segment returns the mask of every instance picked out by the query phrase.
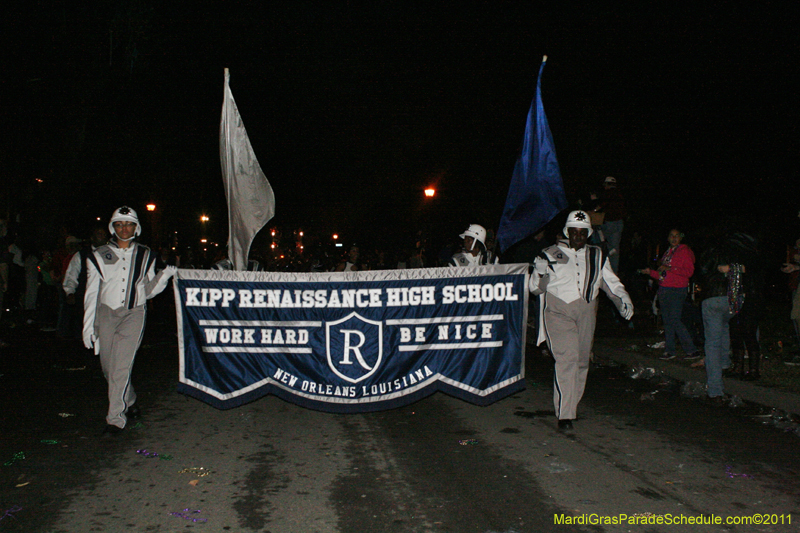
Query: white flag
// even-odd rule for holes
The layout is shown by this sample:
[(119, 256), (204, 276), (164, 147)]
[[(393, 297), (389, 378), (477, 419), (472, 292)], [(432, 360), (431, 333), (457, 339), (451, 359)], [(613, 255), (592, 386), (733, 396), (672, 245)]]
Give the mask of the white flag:
[(229, 70), (225, 68), (224, 97), (220, 129), (220, 157), (222, 173), (228, 205), (229, 234), (228, 247), (228, 255), (234, 270), (247, 270), (249, 250), (255, 235), (275, 215), (275, 200), (274, 193), (257, 160), (229, 86)]

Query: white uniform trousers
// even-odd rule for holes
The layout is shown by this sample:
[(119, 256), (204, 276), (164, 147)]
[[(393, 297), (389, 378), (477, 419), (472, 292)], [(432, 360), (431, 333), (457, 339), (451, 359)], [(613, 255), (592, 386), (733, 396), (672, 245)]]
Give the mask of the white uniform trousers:
[(95, 322), (99, 345), (99, 353), (102, 369), (108, 384), (109, 409), (106, 419), (108, 424), (124, 428), (127, 422), (126, 412), (137, 400), (131, 381), (131, 375), (136, 353), (141, 342), (145, 324), (145, 307), (141, 306), (131, 309), (120, 308), (115, 310), (101, 304), (98, 309)]
[(545, 297), (544, 319), (545, 331), (548, 345), (555, 360), (554, 391), (554, 400), (555, 414), (559, 420), (572, 420), (576, 418), (577, 406), (583, 396), (589, 368), (596, 321), (597, 299), (588, 303), (582, 299), (567, 303), (548, 292)]

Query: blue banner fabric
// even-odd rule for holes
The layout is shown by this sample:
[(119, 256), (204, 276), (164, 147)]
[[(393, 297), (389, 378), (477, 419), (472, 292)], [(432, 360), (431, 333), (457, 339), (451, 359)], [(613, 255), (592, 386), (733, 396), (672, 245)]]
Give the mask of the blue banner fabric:
[(514, 264), (463, 268), (446, 268), (336, 273), (285, 273), (179, 270), (174, 285), (178, 323), (179, 351), (179, 390), (224, 410), (270, 394), (306, 407), (329, 412), (366, 412), (403, 406), (438, 391), (484, 406), (524, 388), (524, 357), (528, 293), (528, 264)]
[(535, 96), (529, 110), (521, 152), (514, 169), (503, 213), (497, 235), (497, 241), (501, 254), (512, 245), (537, 232), (543, 227), (568, 205), (552, 136), (545, 113), (541, 95), (541, 79), (546, 59), (540, 65)]

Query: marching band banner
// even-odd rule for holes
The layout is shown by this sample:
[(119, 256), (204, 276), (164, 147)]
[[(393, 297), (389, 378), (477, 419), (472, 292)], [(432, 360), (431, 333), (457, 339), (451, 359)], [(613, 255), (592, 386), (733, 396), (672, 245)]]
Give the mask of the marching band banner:
[(528, 294), (528, 264), (516, 264), (461, 268), (446, 268), (330, 273), (278, 273), (179, 269), (174, 284), (178, 322), (179, 352), (179, 390), (221, 409), (232, 408), (270, 393), (305, 407), (332, 412), (365, 412), (399, 407), (439, 391), (484, 406), (524, 388), (524, 357)]

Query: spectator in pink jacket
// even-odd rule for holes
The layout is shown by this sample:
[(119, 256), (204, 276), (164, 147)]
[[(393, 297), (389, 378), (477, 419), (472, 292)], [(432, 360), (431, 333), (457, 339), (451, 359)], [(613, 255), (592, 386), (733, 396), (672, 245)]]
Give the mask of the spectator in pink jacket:
[(669, 232), (668, 239), (670, 245), (661, 258), (657, 270), (643, 269), (639, 273), (648, 274), (659, 282), (658, 298), (662, 314), (665, 332), (665, 354), (660, 358), (667, 361), (676, 357), (676, 346), (675, 337), (677, 336), (684, 351), (687, 355), (685, 359), (697, 359), (702, 355), (699, 349), (695, 346), (691, 336), (681, 319), (683, 307), (687, 296), (689, 281), (694, 272), (695, 256), (691, 249), (682, 242), (684, 235), (679, 229), (673, 229)]

